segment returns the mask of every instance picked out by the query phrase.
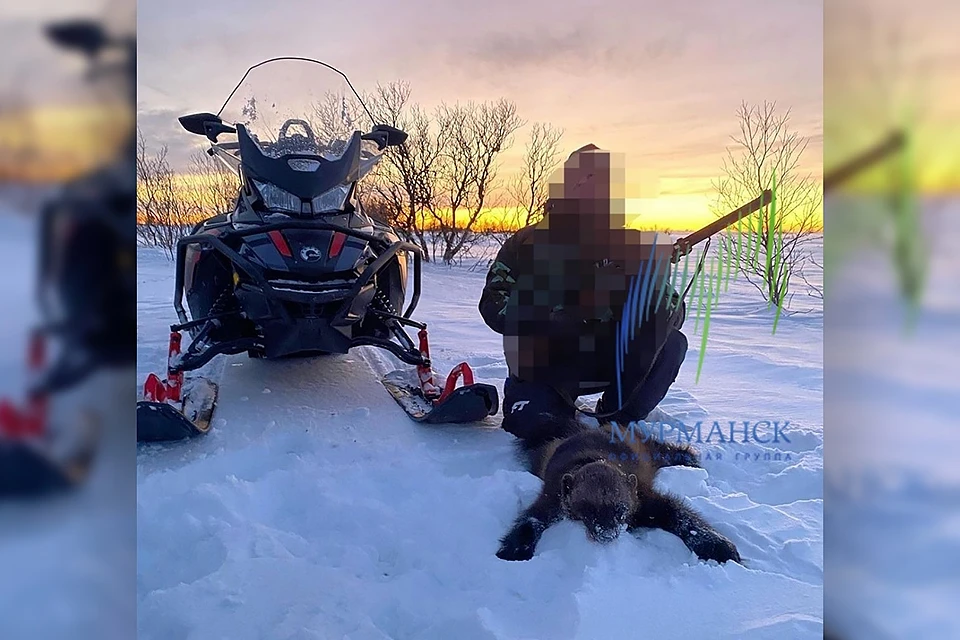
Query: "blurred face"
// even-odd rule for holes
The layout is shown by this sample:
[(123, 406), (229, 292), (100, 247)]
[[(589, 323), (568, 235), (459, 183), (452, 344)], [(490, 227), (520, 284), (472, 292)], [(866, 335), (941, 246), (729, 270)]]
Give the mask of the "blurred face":
[(564, 169), (564, 197), (579, 200), (605, 200), (610, 198), (610, 168), (609, 155), (602, 152), (585, 152), (575, 156), (566, 163)]
[(600, 150), (589, 150), (575, 153), (551, 176), (549, 188), (550, 201), (547, 225), (570, 230), (589, 236), (601, 235), (608, 229), (625, 227), (625, 160), (622, 155)]

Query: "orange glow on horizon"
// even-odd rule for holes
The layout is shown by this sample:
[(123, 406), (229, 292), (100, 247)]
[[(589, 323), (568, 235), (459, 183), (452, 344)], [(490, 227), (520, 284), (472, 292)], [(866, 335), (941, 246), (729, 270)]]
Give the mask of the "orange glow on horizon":
[[(701, 194), (661, 195), (655, 198), (629, 199), (625, 200), (626, 218), (626, 226), (642, 230), (679, 233), (692, 231), (704, 227), (718, 217), (711, 212), (713, 194), (708, 193)], [(515, 209), (508, 207), (492, 207), (484, 210), (474, 228), (479, 231), (517, 229)], [(180, 174), (178, 189), (188, 190), (198, 188), (190, 183), (196, 179), (190, 174)], [(428, 215), (425, 224), (426, 228), (433, 228), (437, 225)], [(788, 220), (784, 226), (784, 231), (789, 232), (795, 230)], [(822, 208), (818, 213), (817, 221), (822, 227)], [(215, 215), (220, 211), (210, 211), (203, 217)], [(202, 217), (198, 217), (194, 222), (199, 222)]]
[(132, 129), (133, 122), (130, 110), (122, 105), (45, 105), (0, 113), (0, 179), (22, 181), (49, 182), (71, 179), (93, 169), (109, 159)]

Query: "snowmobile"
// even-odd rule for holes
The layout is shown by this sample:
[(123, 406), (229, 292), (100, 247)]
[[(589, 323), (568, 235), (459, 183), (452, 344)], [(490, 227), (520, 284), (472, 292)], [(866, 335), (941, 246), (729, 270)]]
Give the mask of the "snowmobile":
[[(31, 382), (25, 404), (0, 398), (0, 496), (40, 495), (77, 486), (87, 478), (99, 443), (99, 422), (85, 410), (71, 410), (69, 419), (54, 412), (54, 398), (60, 406), (65, 395), (73, 394), (102, 370), (129, 367), (135, 363), (135, 214), (136, 206), (133, 126), (129, 138), (114, 160), (67, 183), (39, 211), (37, 301), (43, 324), (32, 330), (27, 351), (27, 368)], [(76, 19), (46, 25), (45, 34), (55, 46), (86, 58), (89, 81), (101, 80), (130, 98), (131, 108), (135, 91), (135, 39), (111, 33), (97, 20)]]
[[(184, 130), (208, 139), (208, 153), (238, 175), (239, 185), (233, 209), (202, 221), (177, 243), (174, 305), (179, 321), (170, 328), (166, 378), (150, 373), (137, 409), (138, 441), (171, 441), (208, 433), (219, 386), (206, 376), (184, 377), (222, 354), (272, 359), (346, 353), (359, 346), (383, 348), (412, 369), (389, 372), (380, 382), (413, 420), (430, 423), (471, 423), (499, 411), (497, 387), (475, 382), (468, 363), (459, 363), (442, 382), (431, 367), (426, 324), (412, 319), (421, 294), (421, 251), (380, 218), (365, 211), (357, 189), (389, 148), (404, 144), (407, 133), (377, 121), (343, 72), (321, 61), (298, 57), (271, 58), (249, 68), (216, 114), (196, 113), (178, 118)], [(408, 278), (412, 274), (412, 294), (405, 308)], [(189, 346), (183, 347), (183, 332), (190, 336)], [(406, 331), (417, 329), (416, 342)]]

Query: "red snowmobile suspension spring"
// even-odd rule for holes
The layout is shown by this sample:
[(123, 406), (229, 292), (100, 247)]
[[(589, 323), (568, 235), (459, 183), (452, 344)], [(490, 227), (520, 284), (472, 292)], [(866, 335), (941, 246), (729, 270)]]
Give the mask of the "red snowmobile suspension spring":
[(418, 332), (419, 342), (419, 351), (423, 359), (423, 364), (417, 366), (417, 370), (422, 392), (425, 398), (429, 400), (434, 401), (440, 398), (442, 393), (440, 388), (436, 383), (430, 360), (427, 329), (423, 328)]
[(167, 379), (161, 380), (154, 374), (149, 375), (144, 386), (144, 396), (146, 400), (154, 402), (164, 402), (169, 400), (177, 402), (181, 401), (181, 393), (184, 375), (182, 371), (174, 371), (175, 359), (181, 352), (181, 334), (174, 330), (170, 335), (168, 354), (168, 364)]
[(181, 400), (181, 392), (184, 375), (183, 371), (173, 372), (174, 359), (181, 354), (181, 333), (173, 330), (170, 337), (170, 343), (168, 353), (168, 362), (167, 385), (170, 392), (169, 398), (177, 401)]
[[(31, 393), (24, 409), (20, 409), (7, 399), (0, 400), (0, 437), (16, 439), (42, 436), (45, 428), (47, 416), (47, 404), (48, 398), (45, 392)], [(44, 336), (41, 331), (35, 331), (31, 336), (27, 352), (27, 368), (31, 374), (39, 375), (45, 363), (46, 355), (46, 344)]]
[(465, 387), (474, 384), (474, 379), (472, 370), (466, 362), (460, 363), (453, 368), (447, 377), (442, 390), (437, 384), (430, 360), (427, 329), (423, 327), (418, 334), (420, 343), (418, 348), (425, 364), (418, 365), (417, 369), (423, 396), (435, 404), (442, 402), (454, 392), (458, 380), (462, 377)]

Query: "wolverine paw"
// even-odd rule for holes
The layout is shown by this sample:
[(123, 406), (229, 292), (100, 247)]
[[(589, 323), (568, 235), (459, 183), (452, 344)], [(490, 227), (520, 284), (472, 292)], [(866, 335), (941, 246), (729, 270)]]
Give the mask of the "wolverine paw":
[(496, 555), (499, 559), (510, 561), (524, 561), (529, 560), (533, 557), (536, 545), (539, 537), (537, 529), (534, 523), (530, 521), (526, 521), (513, 528), (501, 541), (501, 545)]
[(731, 560), (741, 564), (741, 558), (737, 549), (733, 542), (716, 532), (700, 532), (698, 539), (692, 549), (700, 559), (705, 561), (714, 560), (722, 564)]

